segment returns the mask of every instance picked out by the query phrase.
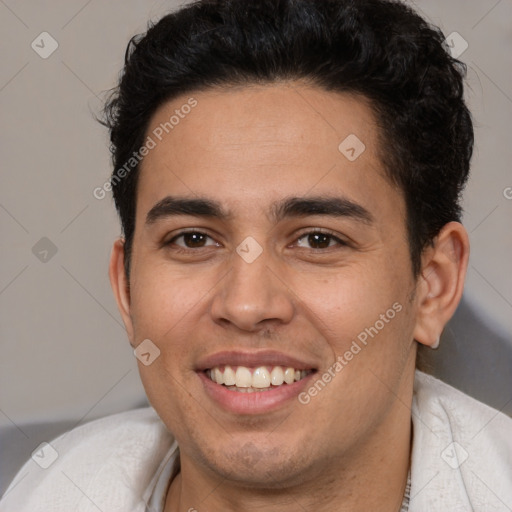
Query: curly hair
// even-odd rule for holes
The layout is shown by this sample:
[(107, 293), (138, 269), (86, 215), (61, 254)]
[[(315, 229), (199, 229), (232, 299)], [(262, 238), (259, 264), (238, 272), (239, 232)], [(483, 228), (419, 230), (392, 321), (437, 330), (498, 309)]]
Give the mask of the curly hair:
[(441, 30), (429, 24), (414, 11), (397, 0), (199, 0), (185, 6), (150, 25), (146, 33), (133, 37), (127, 47), (124, 68), (118, 84), (106, 102), (103, 123), (109, 128), (114, 169), (110, 182), (125, 237), (125, 268), (128, 275), (135, 221), (138, 163), (120, 179), (117, 172), (143, 144), (150, 120), (160, 105), (181, 95), (216, 87), (269, 83), (285, 80), (303, 80), (324, 90), (359, 94), (368, 99), (378, 123), (380, 155), (387, 177), (403, 191), (407, 212), (407, 233), (414, 276), (420, 272), (421, 254), (447, 222), (461, 219), (460, 195), (468, 176), (473, 146), (473, 129), (471, 117), (463, 98), (464, 64), (449, 55)]

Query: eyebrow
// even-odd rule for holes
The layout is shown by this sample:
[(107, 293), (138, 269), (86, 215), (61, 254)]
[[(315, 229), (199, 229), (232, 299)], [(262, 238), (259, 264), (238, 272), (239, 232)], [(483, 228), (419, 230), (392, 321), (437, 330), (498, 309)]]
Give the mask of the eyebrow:
[(374, 219), (372, 214), (365, 208), (361, 205), (345, 197), (319, 196), (315, 197), (290, 197), (273, 205), (272, 210), (272, 215), (276, 222), (289, 217), (300, 217), (318, 215), (336, 217), (347, 217), (369, 224), (373, 223)]
[[(374, 219), (372, 214), (364, 207), (344, 197), (320, 196), (313, 197), (289, 197), (275, 203), (271, 207), (271, 216), (276, 223), (286, 218), (295, 217), (301, 217), (317, 215), (335, 217), (347, 217), (368, 224), (373, 223)], [(177, 216), (190, 216), (228, 220), (232, 218), (232, 214), (224, 209), (221, 204), (216, 201), (206, 198), (188, 198), (167, 196), (154, 205), (146, 215), (146, 225), (150, 225), (162, 219)]]
[(222, 207), (219, 202), (204, 198), (184, 198), (167, 196), (152, 207), (146, 215), (146, 224), (152, 224), (161, 219), (176, 216), (185, 215), (209, 218), (217, 218), (222, 220), (226, 220), (231, 216)]

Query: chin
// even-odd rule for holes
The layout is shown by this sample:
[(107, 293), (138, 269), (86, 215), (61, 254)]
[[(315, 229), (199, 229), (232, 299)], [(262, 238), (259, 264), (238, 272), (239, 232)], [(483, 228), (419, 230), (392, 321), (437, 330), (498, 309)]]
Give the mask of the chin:
[(215, 450), (207, 453), (201, 453), (202, 464), (208, 467), (216, 474), (242, 487), (263, 488), (280, 488), (299, 484), (306, 479), (307, 463), (299, 447), (285, 447), (281, 445), (270, 445), (268, 437), (272, 435), (267, 432), (261, 434), (261, 444), (251, 434), (252, 440), (246, 442), (242, 440), (235, 447), (232, 439), (228, 439), (227, 443), (229, 447), (224, 449), (217, 444)]

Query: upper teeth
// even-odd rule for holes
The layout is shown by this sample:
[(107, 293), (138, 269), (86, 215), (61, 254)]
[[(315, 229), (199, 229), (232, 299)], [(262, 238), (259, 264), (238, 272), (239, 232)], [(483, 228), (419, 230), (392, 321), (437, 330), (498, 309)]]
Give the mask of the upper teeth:
[(238, 388), (257, 388), (261, 389), (282, 385), (283, 383), (290, 384), (303, 378), (312, 372), (309, 370), (296, 370), (292, 367), (284, 368), (280, 366), (273, 366), (270, 372), (267, 367), (263, 366), (253, 369), (241, 366), (234, 368), (226, 364), (223, 371), (217, 366), (206, 372), (210, 379), (219, 384), (227, 386), (235, 386)]

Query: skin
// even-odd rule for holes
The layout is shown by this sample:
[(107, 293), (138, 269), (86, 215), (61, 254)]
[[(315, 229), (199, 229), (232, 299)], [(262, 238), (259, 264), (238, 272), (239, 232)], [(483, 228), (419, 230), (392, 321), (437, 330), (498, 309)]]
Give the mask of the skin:
[[(301, 83), (288, 83), (203, 91), (166, 102), (153, 116), (148, 134), (193, 95), (199, 104), (143, 159), (138, 187), (136, 221), (129, 287), (123, 265), (123, 240), (115, 241), (110, 264), (111, 282), (132, 347), (149, 337), (162, 353), (150, 366), (138, 365), (149, 400), (180, 445), (182, 471), (169, 487), (165, 512), (196, 510), (336, 511), (399, 510), (409, 466), (411, 435), (411, 405), (417, 343), (433, 346), (460, 300), (468, 256), (468, 236), (460, 223), (448, 223), (422, 257), (422, 270), (417, 279), (413, 276), (405, 224), (403, 193), (387, 180), (379, 156), (378, 133), (372, 110), (364, 98), (329, 92)], [(277, 410), (263, 414), (233, 414), (223, 409), (206, 394), (195, 370), (200, 358), (220, 351), (274, 349), (314, 363), (320, 377), (350, 346), (360, 332), (373, 325), (396, 302), (403, 308), (306, 406), (293, 399)], [(349, 216), (309, 215), (274, 220), (270, 214), (272, 203), (290, 197), (345, 197), (363, 207), (372, 217), (371, 223)], [(195, 215), (167, 216), (147, 224), (147, 213), (166, 196), (217, 200), (230, 215), (226, 220)], [(352, 163), (337, 148), (348, 134), (356, 134), (367, 149)], [(247, 264), (235, 250), (250, 235), (264, 250), (256, 260)], [(178, 235), (184, 227), (207, 234), (198, 245)], [(328, 237), (318, 244), (304, 234), (328, 229), (345, 244)]]

